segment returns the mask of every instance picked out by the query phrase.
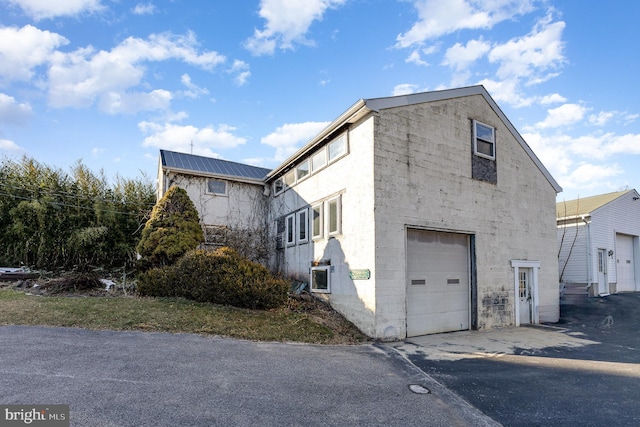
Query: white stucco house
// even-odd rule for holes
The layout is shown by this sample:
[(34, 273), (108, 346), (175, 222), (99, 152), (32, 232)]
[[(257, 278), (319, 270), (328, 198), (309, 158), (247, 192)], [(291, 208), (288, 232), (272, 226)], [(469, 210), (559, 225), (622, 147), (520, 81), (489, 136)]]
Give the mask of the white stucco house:
[(559, 276), (566, 296), (575, 295), (604, 296), (611, 293), (640, 291), (640, 196), (636, 190), (627, 190), (557, 203), (557, 236), (559, 255)]
[[(371, 337), (389, 340), (434, 333), (557, 321), (559, 317), (558, 266), (556, 247), (556, 194), (562, 190), (484, 88), (477, 86), (391, 97), (359, 100), (286, 161), (252, 184), (268, 206), (266, 224), (273, 232), (275, 247), (270, 262), (272, 269), (309, 281), (311, 289)], [(168, 188), (167, 173), (161, 164), (162, 188), (158, 195)]]

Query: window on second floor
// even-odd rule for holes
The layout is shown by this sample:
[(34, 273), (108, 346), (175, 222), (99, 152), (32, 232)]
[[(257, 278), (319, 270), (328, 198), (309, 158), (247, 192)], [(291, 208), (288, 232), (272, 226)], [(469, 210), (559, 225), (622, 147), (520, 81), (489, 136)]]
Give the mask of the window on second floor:
[(486, 158), (491, 160), (495, 160), (495, 129), (490, 126), (474, 120), (473, 122), (474, 152), (475, 155)]

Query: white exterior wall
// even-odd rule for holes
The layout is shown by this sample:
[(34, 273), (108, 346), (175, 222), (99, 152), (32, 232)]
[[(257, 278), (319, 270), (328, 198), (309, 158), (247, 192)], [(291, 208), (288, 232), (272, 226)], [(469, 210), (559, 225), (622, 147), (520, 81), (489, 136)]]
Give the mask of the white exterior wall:
[(614, 250), (613, 256), (607, 256), (608, 276), (608, 283), (617, 284), (617, 253), (615, 237), (617, 233), (629, 235), (635, 237), (634, 242), (636, 289), (638, 289), (639, 261), (640, 248), (638, 246), (638, 236), (640, 236), (640, 199), (634, 201), (632, 197), (638, 197), (637, 192), (631, 191), (605, 205), (591, 213), (592, 265), (592, 275), (597, 279), (597, 263), (598, 249)]
[(588, 239), (587, 241), (588, 230), (586, 224), (578, 217), (578, 223), (558, 227), (557, 232), (557, 240), (559, 253), (558, 268), (560, 281), (569, 284), (579, 284), (586, 285), (594, 282), (594, 277), (597, 279), (593, 272), (589, 277), (589, 262), (590, 255), (588, 251)]
[[(510, 264), (511, 259), (540, 261), (539, 282), (539, 310), (541, 322), (556, 322), (559, 317), (558, 265), (556, 247), (555, 190), (482, 97), (474, 96), (390, 109), (381, 111), (377, 119), (375, 146), (376, 282), (376, 336), (390, 339), (406, 337), (406, 230), (408, 226), (438, 230), (475, 234), (477, 279), (477, 305), (478, 325), (480, 329), (514, 324), (514, 271)], [(497, 185), (471, 179), (471, 118), (496, 127)]]
[[(308, 280), (312, 261), (330, 261), (333, 271), (330, 275), (331, 293), (326, 295), (333, 307), (344, 315), (370, 337), (375, 335), (375, 285), (376, 281), (373, 207), (373, 119), (369, 117), (352, 126), (348, 134), (349, 153), (343, 157), (276, 196), (271, 198), (270, 223), (273, 228), (277, 218), (300, 210), (314, 205), (340, 195), (342, 210), (341, 234), (330, 238), (326, 235), (327, 216), (325, 211), (324, 223), (325, 229), (324, 237), (314, 241), (311, 237), (311, 227), (309, 224), (309, 242), (285, 247), (281, 268), (285, 274)], [(350, 280), (349, 271), (355, 269), (369, 269), (372, 276), (367, 280)]]
[(162, 190), (158, 192), (159, 198), (163, 195), (169, 185), (176, 185), (184, 189), (188, 194), (199, 214), (202, 225), (223, 225), (231, 227), (254, 228), (264, 226), (267, 213), (267, 197), (263, 193), (265, 186), (233, 181), (217, 178), (226, 182), (227, 190), (227, 195), (218, 195), (207, 192), (207, 177), (189, 175), (170, 172), (162, 177), (163, 183)]

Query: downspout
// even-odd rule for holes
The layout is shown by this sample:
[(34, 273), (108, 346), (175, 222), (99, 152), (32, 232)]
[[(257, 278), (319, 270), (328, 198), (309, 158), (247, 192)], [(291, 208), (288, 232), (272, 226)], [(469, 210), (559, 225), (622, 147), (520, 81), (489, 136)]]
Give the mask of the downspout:
[(592, 261), (593, 263), (592, 254), (592, 247), (591, 249), (592, 244), (590, 234), (590, 222), (586, 220), (586, 216), (581, 216), (582, 219), (586, 226), (587, 238), (587, 289), (589, 293), (592, 285)]

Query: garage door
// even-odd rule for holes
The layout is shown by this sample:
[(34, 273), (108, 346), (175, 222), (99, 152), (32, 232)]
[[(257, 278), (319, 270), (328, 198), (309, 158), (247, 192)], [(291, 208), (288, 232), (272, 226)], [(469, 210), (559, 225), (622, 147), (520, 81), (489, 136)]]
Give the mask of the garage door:
[(407, 239), (407, 336), (413, 336), (469, 329), (469, 308), (470, 304), (469, 267), (468, 255), (469, 249), (468, 236), (459, 234), (409, 229)]
[(634, 255), (633, 246), (633, 237), (628, 235), (616, 234), (616, 248), (617, 254), (616, 258), (617, 278), (617, 292), (635, 291)]

